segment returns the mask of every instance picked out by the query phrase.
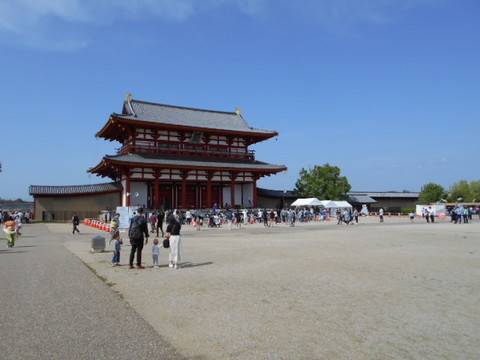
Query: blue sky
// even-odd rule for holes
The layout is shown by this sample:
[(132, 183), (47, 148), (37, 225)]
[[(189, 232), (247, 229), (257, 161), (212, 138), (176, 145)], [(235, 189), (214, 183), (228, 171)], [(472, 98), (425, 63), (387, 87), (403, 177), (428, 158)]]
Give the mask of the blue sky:
[(134, 99), (210, 110), (233, 111), (239, 106), (250, 126), (279, 131), (280, 137), (253, 146), (258, 160), (287, 165), (288, 172), (262, 179), (258, 186), (278, 190), (293, 189), (301, 169), (327, 163), (338, 166), (356, 191), (419, 191), (422, 185), (433, 182), (448, 188), (460, 179), (480, 180), (479, 134), (480, 124), (480, 0), (157, 0), (0, 0), (0, 120), (3, 129), (0, 182), (0, 197), (29, 199), (28, 185), (72, 185), (104, 182), (111, 180), (87, 175), (88, 168), (96, 165), (105, 154), (113, 154), (120, 144), (94, 138), (113, 112), (120, 112), (126, 93), (132, 93)]

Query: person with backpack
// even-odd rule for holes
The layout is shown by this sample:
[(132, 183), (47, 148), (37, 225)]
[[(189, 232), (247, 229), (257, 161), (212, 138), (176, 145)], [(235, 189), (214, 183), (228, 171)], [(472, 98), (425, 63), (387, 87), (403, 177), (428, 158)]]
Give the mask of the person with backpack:
[(132, 269), (134, 268), (133, 263), (135, 256), (135, 252), (137, 255), (137, 269), (144, 269), (145, 267), (141, 265), (143, 245), (148, 243), (149, 232), (148, 229), (148, 224), (146, 219), (143, 215), (143, 209), (139, 208), (136, 215), (131, 219), (128, 235), (130, 239), (131, 247), (129, 262), (129, 268)]

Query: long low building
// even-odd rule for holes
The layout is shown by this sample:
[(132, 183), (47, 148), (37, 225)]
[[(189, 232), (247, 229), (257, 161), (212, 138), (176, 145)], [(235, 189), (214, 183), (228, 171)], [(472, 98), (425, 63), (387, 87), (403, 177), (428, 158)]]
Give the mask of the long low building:
[[(347, 193), (348, 197), (348, 202), (355, 208), (361, 210), (363, 205), (366, 205), (370, 212), (377, 212), (381, 208), (389, 212), (400, 212), (406, 209), (415, 209), (419, 196), (420, 192), (372, 192), (352, 191)], [(278, 208), (287, 207), (295, 201), (299, 196), (295, 194), (292, 190), (272, 190), (259, 188), (258, 191), (259, 206), (267, 208)], [(328, 199), (332, 201), (337, 199)]]
[(122, 187), (121, 183), (117, 182), (87, 185), (57, 186), (53, 186), (31, 185), (29, 191), (34, 198), (34, 219), (45, 221), (69, 221), (75, 212), (82, 218), (97, 218), (102, 211), (111, 211), (115, 210), (117, 206), (121, 205)]
[[(415, 209), (420, 193), (418, 192), (368, 192), (352, 191), (347, 194), (351, 199), (350, 203), (358, 205), (367, 204), (367, 206), (371, 212), (377, 212), (381, 208), (388, 212), (401, 212), (402, 210)], [(368, 202), (370, 198), (374, 202)]]
[[(34, 209), (35, 219), (46, 221), (69, 221), (75, 211), (81, 218), (90, 217), (97, 217), (103, 212), (114, 211), (117, 206), (121, 206), (124, 190), (120, 181), (100, 184), (67, 186), (44, 186), (34, 185), (30, 186), (30, 193), (34, 198)], [(370, 212), (376, 212), (381, 208), (388, 212), (399, 212), (405, 209), (414, 209), (419, 196), (419, 192), (361, 192), (353, 191), (348, 193), (349, 203), (359, 210), (366, 204)], [(261, 188), (257, 188), (257, 197), (258, 201), (257, 208), (288, 208), (299, 197), (290, 190), (273, 190)], [(137, 206), (148, 207), (146, 203), (136, 202), (131, 205)]]

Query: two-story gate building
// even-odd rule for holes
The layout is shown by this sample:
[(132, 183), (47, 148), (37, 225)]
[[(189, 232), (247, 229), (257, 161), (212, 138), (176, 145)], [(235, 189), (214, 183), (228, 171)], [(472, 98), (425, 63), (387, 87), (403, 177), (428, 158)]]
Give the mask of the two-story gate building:
[(234, 205), (257, 207), (257, 179), (288, 169), (283, 165), (275, 165), (256, 160), (254, 151), (249, 149), (251, 145), (279, 135), (276, 131), (259, 129), (250, 126), (244, 119), (239, 109), (235, 112), (214, 111), (166, 105), (134, 100), (127, 96), (121, 113), (112, 113), (107, 122), (95, 136), (111, 141), (118, 141), (121, 145), (116, 155), (107, 155), (88, 172), (120, 182), (123, 189), (121, 197), (122, 206), (145, 205), (150, 208), (211, 208), (215, 203), (220, 206)]

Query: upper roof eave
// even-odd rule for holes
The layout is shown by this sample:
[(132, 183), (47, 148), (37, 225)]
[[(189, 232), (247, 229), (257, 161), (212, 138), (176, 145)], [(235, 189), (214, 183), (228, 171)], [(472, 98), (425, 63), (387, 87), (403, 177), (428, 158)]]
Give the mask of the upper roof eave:
[(152, 121), (147, 120), (138, 118), (132, 115), (127, 115), (112, 113), (110, 119), (124, 121), (129, 124), (140, 124), (150, 126), (155, 125), (163, 127), (161, 128), (182, 129), (189, 129), (194, 131), (198, 131), (222, 133), (232, 133), (239, 134), (247, 136), (252, 136), (264, 138), (270, 138), (276, 136), (278, 136), (278, 132), (275, 130), (268, 130), (260, 129), (252, 127), (248, 127), (248, 129), (239, 130), (233, 129), (224, 129), (213, 126), (209, 127), (204, 126), (183, 124), (173, 123), (164, 123)]

